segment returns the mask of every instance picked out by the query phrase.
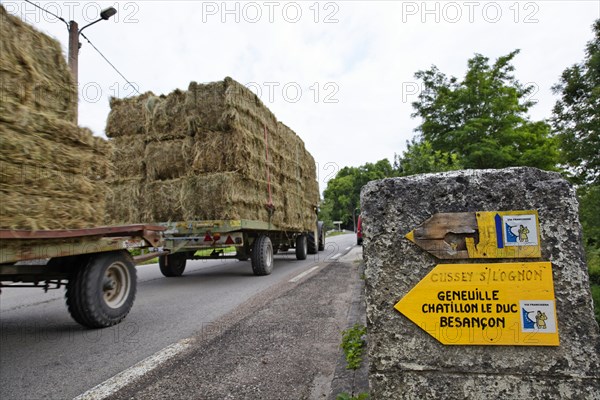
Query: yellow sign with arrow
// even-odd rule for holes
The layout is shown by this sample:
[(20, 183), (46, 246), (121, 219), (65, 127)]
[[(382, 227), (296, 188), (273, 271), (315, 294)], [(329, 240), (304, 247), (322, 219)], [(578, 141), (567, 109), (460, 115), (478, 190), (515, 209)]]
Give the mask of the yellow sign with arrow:
[(512, 345), (535, 346), (559, 346), (559, 340), (551, 262), (527, 262), (523, 263), (461, 264), (439, 264), (395, 305), (396, 309), (440, 342), (447, 345)]
[(454, 213), (441, 213), (435, 214), (406, 235), (408, 239), (426, 251), (440, 259), (495, 258), (541, 258), (540, 233), (537, 210), (520, 210), (518, 211), (489, 211)]

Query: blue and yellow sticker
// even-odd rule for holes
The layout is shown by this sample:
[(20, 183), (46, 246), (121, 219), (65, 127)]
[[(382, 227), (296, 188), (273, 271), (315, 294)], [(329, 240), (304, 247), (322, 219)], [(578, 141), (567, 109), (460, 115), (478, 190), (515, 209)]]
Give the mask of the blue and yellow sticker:
[(540, 233), (538, 215), (537, 210), (522, 210), (520, 211), (506, 211), (476, 212), (476, 216), (479, 234), (479, 240), (477, 244), (473, 238), (465, 238), (469, 258), (541, 258)]

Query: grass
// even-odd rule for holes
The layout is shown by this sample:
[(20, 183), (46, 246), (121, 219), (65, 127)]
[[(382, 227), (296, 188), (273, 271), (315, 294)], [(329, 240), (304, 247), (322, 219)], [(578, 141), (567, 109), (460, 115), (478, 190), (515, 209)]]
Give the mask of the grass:
[(333, 232), (327, 232), (326, 236), (329, 237), (337, 236), (347, 234), (352, 232), (344, 231), (335, 231)]
[[(362, 362), (362, 355), (366, 343), (363, 338), (367, 333), (367, 329), (364, 325), (356, 324), (354, 326), (342, 332), (342, 342), (340, 346), (343, 349), (347, 363), (347, 369), (355, 370), (359, 369)], [(366, 400), (370, 398), (368, 393), (349, 394), (344, 392), (336, 395), (336, 400)]]
[(347, 393), (342, 393), (337, 395), (336, 400), (365, 400), (369, 399), (369, 394), (367, 393), (359, 393), (358, 395), (354, 396), (351, 395)]
[(352, 328), (342, 331), (342, 342), (340, 346), (343, 350), (347, 361), (347, 369), (355, 370), (359, 368), (362, 361), (362, 355), (365, 343), (363, 336), (366, 335), (367, 331), (366, 327), (356, 323)]
[[(205, 249), (199, 250), (194, 254), (197, 256), (210, 256), (210, 254), (216, 249), (210, 248), (209, 249)], [(227, 253), (236, 252), (236, 248), (234, 246), (231, 246), (226, 248), (221, 248), (218, 250), (223, 250), (224, 253)]]
[[(201, 256), (208, 257), (216, 249), (212, 248), (199, 250), (194, 254), (197, 256)], [(154, 264), (158, 263), (158, 257), (145, 261), (137, 265), (145, 265)], [(224, 253), (228, 253), (235, 252), (236, 250), (235, 246), (231, 246), (226, 248), (222, 248)], [(140, 249), (131, 249), (130, 252), (133, 256), (142, 254), (141, 253)]]
[(586, 253), (590, 283), (594, 307), (595, 319), (600, 326), (600, 248), (596, 247), (588, 246), (586, 248)]

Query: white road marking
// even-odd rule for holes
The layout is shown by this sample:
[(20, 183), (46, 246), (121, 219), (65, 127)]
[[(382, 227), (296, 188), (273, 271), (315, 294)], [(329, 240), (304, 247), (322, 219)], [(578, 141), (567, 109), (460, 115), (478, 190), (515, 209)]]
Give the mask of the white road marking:
[(290, 283), (294, 283), (300, 280), (301, 279), (314, 271), (320, 267), (318, 266), (314, 266), (316, 267), (313, 267), (308, 270), (301, 273), (295, 277), (289, 280)]
[(156, 368), (163, 363), (179, 354), (190, 347), (196, 340), (192, 338), (188, 338), (182, 340), (167, 347), (152, 355), (126, 370), (121, 372), (113, 377), (78, 396), (73, 400), (99, 400), (104, 399), (113, 394), (134, 380), (146, 374)]
[(350, 250), (353, 248), (351, 247), (347, 247), (346, 250)]
[(341, 253), (337, 253), (337, 254), (331, 257), (331, 259), (336, 259), (340, 257), (341, 256), (343, 255)]

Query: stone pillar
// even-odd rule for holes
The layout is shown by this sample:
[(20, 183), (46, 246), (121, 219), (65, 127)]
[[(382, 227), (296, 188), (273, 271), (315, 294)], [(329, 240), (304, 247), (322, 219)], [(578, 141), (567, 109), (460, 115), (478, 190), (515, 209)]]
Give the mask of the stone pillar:
[[(595, 321), (574, 188), (559, 175), (530, 168), (510, 168), (501, 170), (473, 170), (421, 175), (369, 182), (362, 190), (361, 207), (365, 232), (364, 247), (370, 363), (369, 379), (372, 399), (600, 399), (600, 337), (598, 325)], [(394, 309), (394, 305), (438, 264), (459, 263), (490, 263), (511, 261), (550, 261), (552, 265), (560, 345), (555, 347), (521, 346), (444, 345)], [(511, 210), (537, 210), (539, 215), (542, 259), (516, 260), (438, 260), (405, 238), (406, 234), (434, 214), (442, 213)]]

